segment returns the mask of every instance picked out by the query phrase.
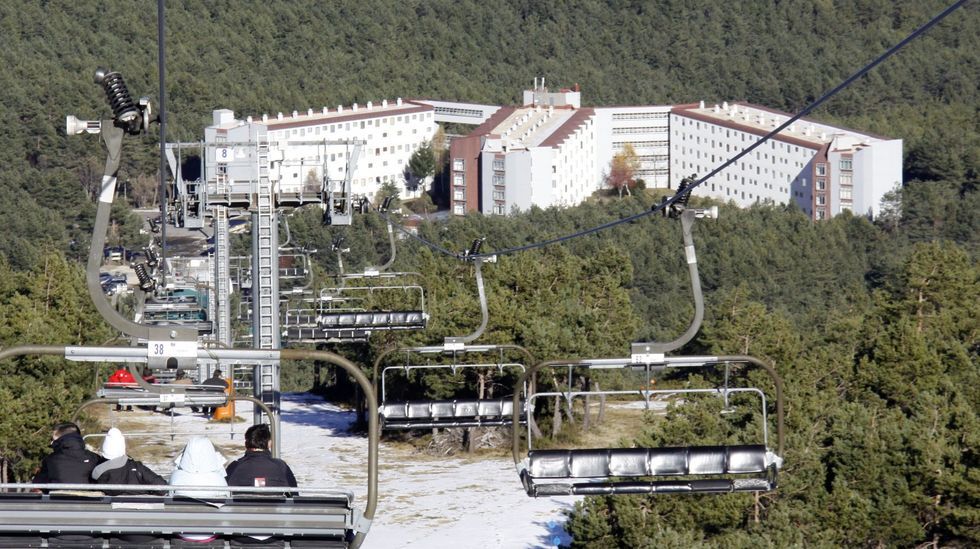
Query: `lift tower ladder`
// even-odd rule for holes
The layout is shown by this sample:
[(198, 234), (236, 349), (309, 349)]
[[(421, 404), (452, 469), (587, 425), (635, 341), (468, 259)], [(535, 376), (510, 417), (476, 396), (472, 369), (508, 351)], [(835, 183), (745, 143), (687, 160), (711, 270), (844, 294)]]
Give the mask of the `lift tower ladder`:
[(212, 318), (217, 320), (216, 333), (216, 340), (227, 346), (231, 345), (230, 300), (231, 291), (230, 284), (230, 252), (228, 208), (224, 206), (213, 206), (214, 230), (214, 244), (215, 279), (211, 286), (214, 297), (210, 302), (214, 308)]
[[(280, 345), (279, 310), (278, 222), (269, 170), (269, 143), (266, 135), (259, 135), (256, 143), (257, 181), (255, 209), (252, 215), (253, 247), (252, 303), (253, 307), (253, 347), (263, 349), (278, 349)], [(254, 396), (278, 413), (280, 403), (278, 361), (257, 363), (254, 370), (253, 383)], [(261, 415), (256, 412), (255, 422), (261, 422)]]

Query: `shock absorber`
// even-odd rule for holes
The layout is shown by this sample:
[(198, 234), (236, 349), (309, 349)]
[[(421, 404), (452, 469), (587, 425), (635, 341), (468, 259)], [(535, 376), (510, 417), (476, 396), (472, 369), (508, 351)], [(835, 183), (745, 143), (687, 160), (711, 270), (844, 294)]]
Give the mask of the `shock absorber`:
[(116, 125), (131, 134), (139, 134), (142, 124), (142, 112), (133, 99), (120, 73), (102, 68), (98, 68), (95, 73), (94, 80), (103, 87), (108, 102), (112, 111)]
[(151, 270), (155, 270), (159, 263), (159, 258), (155, 250), (152, 246), (146, 246), (144, 250), (147, 260), (146, 264)]
[(134, 266), (134, 270), (139, 282), (139, 286), (141, 290), (148, 293), (153, 291), (156, 286), (156, 281), (147, 271), (147, 266), (143, 263), (139, 263)]

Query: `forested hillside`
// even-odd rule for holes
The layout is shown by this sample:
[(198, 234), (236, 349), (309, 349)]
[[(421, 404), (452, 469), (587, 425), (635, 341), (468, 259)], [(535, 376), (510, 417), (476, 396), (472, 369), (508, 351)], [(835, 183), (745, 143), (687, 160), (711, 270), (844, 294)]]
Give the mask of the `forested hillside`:
[[(973, 1), (825, 106), (814, 117), (905, 140), (905, 184), (879, 220), (844, 216), (816, 225), (791, 207), (722, 208), (721, 220), (699, 222), (695, 230), (708, 311), (703, 329), (685, 353), (750, 353), (772, 361), (786, 382), (786, 464), (778, 491), (756, 500), (749, 495), (671, 499), (627, 496), (589, 498), (569, 514), (576, 547), (720, 546), (980, 546), (980, 273), (977, 262), (980, 245), (980, 34), (980, 7)], [(743, 100), (791, 111), (800, 108), (945, 7), (943, 1), (624, 1), (436, 0), (307, 2), (167, 2), (168, 108), (172, 139), (197, 140), (215, 107), (251, 115), (404, 96), (512, 103), (535, 76), (557, 86), (581, 84), (584, 102), (591, 105)], [(108, 111), (91, 75), (99, 64), (123, 72), (134, 95), (156, 96), (156, 11), (147, 2), (123, 1), (60, 3), (34, 0), (0, 7), (0, 111), (6, 115), (0, 132), (0, 345), (101, 343), (113, 336), (88, 303), (77, 260), (85, 256), (104, 155), (93, 136), (65, 137), (64, 115), (93, 118)], [(692, 311), (677, 223), (656, 215), (559, 246), (508, 256), (486, 268), (491, 321), (484, 341), (525, 344), (538, 359), (624, 355), (631, 340), (671, 338), (686, 326)], [(93, 387), (92, 369), (45, 358), (0, 363), (0, 469), (25, 479), (45, 451), (47, 425), (67, 416)], [(621, 200), (606, 198), (564, 210), (535, 210), (507, 218), (472, 217), (422, 225), (420, 234), (452, 250), (463, 250), (475, 237), (486, 237), (490, 251), (553, 237), (643, 211), (657, 198), (646, 194)], [(383, 337), (341, 351), (369, 366), (380, 346), (395, 341), (427, 344), (474, 330), (479, 315), (471, 267), (406, 239), (394, 268), (419, 271), (426, 282), (432, 322), (426, 332)], [(299, 211), (290, 220), (294, 242), (319, 249), (318, 272), (334, 272), (333, 238), (344, 232), (351, 270), (378, 263), (387, 254), (384, 225), (376, 216), (357, 217), (353, 228), (323, 228), (317, 211)], [(649, 422), (624, 445), (740, 438), (715, 410), (685, 405)], [(127, 140), (120, 181), (130, 203), (145, 199), (159, 168), (155, 135)], [(124, 200), (117, 200), (115, 240), (139, 239)], [(427, 396), (451, 395), (453, 388), (442, 384)]]
[[(720, 3), (707, 0), (672, 2), (578, 0), (559, 4), (519, 0), (472, 0), (324, 2), (304, 0), (289, 2), (167, 2), (168, 100), (171, 139), (199, 140), (213, 108), (224, 107), (249, 115), (396, 97), (427, 97), (473, 101), (514, 102), (536, 76), (557, 87), (580, 83), (586, 104), (665, 104), (674, 102), (744, 100), (790, 111), (801, 107), (942, 9), (944, 0), (839, 2), (802, 0)], [(0, 29), (5, 45), (0, 55), (0, 105), (8, 121), (0, 127), (1, 190), (0, 221), (6, 232), (0, 250), (17, 267), (29, 267), (39, 256), (34, 249), (39, 241), (67, 251), (72, 239), (83, 246), (92, 211), (89, 199), (101, 173), (102, 156), (95, 138), (63, 136), (65, 114), (92, 118), (106, 111), (102, 95), (91, 79), (100, 64), (123, 72), (134, 96), (157, 95), (156, 10), (144, 2), (122, 0), (66, 3), (33, 0), (0, 9)], [(976, 183), (978, 158), (978, 82), (980, 67), (980, 10), (972, 2), (828, 104), (817, 117), (905, 139), (907, 177), (937, 181), (926, 193), (946, 201)], [(147, 185), (158, 168), (149, 136), (144, 150), (129, 144), (120, 183), (131, 188)]]

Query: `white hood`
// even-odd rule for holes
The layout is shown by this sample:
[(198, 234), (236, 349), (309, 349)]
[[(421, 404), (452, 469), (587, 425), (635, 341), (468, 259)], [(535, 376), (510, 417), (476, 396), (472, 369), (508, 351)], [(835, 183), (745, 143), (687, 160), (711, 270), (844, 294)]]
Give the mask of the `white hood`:
[(191, 473), (220, 473), (224, 476), (224, 467), (225, 459), (214, 447), (209, 439), (202, 437), (195, 437), (190, 440), (181, 454), (175, 460), (178, 469)]
[(126, 443), (123, 435), (118, 428), (111, 428), (107, 433), (104, 439), (101, 452), (104, 457), (108, 460), (112, 460), (126, 455)]

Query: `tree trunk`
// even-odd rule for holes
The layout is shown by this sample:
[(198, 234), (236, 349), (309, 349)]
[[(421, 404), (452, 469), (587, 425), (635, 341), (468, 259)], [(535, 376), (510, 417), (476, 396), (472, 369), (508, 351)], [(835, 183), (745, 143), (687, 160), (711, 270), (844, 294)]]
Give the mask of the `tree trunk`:
[[(588, 432), (590, 428), (590, 411), (591, 397), (587, 394), (584, 398), (583, 425), (582, 423), (583, 432)], [(585, 389), (586, 391), (590, 390), (591, 380), (586, 378), (585, 385)]]
[(562, 422), (561, 417), (562, 414), (561, 409), (561, 397), (556, 395), (555, 399), (553, 415), (552, 422), (552, 438), (555, 438), (560, 431), (562, 426)]
[[(606, 401), (606, 395), (600, 395), (600, 402), (599, 409), (596, 420), (596, 425), (601, 425), (604, 420), (604, 416)], [(600, 387), (598, 382), (595, 382), (595, 391), (601, 391)]]
[[(476, 440), (479, 436), (480, 432), (478, 427), (465, 428), (464, 435), (464, 441), (465, 451), (468, 453), (472, 453), (476, 448)], [(486, 395), (487, 382), (485, 373), (478, 373), (478, 384), (477, 399), (484, 399)]]
[[(542, 438), (543, 434), (540, 428), (537, 424), (534, 418), (533, 409), (528, 414), (527, 421), (529, 430), (534, 437)], [(532, 376), (528, 385), (529, 394), (533, 394), (536, 390), (536, 374)]]
[(543, 434), (539, 427), (534, 419), (533, 414), (531, 414), (527, 417), (528, 427), (533, 436), (537, 438), (542, 438)]

